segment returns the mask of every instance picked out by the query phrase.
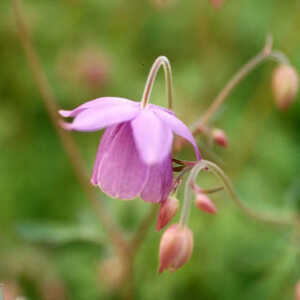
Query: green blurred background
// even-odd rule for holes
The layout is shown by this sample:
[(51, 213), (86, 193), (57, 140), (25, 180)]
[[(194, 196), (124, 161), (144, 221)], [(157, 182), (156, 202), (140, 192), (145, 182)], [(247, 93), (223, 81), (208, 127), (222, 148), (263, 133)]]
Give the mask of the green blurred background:
[[(157, 56), (166, 55), (172, 63), (175, 92), (175, 113), (189, 125), (197, 120), (236, 70), (263, 47), (267, 33), (272, 33), (274, 40), (274, 47), (284, 52), (296, 68), (300, 71), (300, 1), (286, 0), (225, 0), (222, 9), (214, 9), (208, 0), (187, 1), (175, 0), (113, 0), (109, 1), (89, 0), (25, 0), (24, 13), (34, 42), (60, 107), (70, 109), (88, 100), (102, 96), (118, 96), (140, 100), (149, 68)], [(101, 266), (112, 254), (108, 241), (74, 175), (64, 151), (49, 120), (25, 58), (17, 33), (11, 1), (1, 0), (0, 5), (0, 209), (0, 282), (6, 282), (12, 291), (18, 289), (29, 299), (118, 299), (117, 279), (110, 279), (112, 269), (101, 271)], [(243, 215), (231, 202), (226, 193), (222, 192), (213, 197), (218, 208), (218, 216), (208, 216), (194, 209), (189, 223), (194, 233), (195, 247), (191, 261), (173, 274), (157, 274), (159, 241), (161, 234), (156, 232), (153, 224), (135, 263), (135, 299), (205, 299), (210, 300), (249, 299), (293, 299), (294, 287), (300, 276), (299, 255), (300, 239), (292, 229), (259, 223)], [(271, 75), (276, 63), (267, 62), (250, 74), (237, 88), (215, 116), (212, 125), (226, 130), (230, 147), (222, 149), (212, 145), (203, 137), (197, 138), (204, 157), (216, 161), (230, 176), (242, 200), (254, 209), (283, 216), (300, 208), (300, 99), (286, 112), (280, 112), (275, 108), (271, 88)], [(99, 193), (127, 233), (133, 232), (151, 206), (139, 200), (125, 202), (108, 199), (99, 189)], [(73, 135), (85, 160), (87, 169), (90, 174), (101, 133), (74, 133)], [(166, 105), (163, 77), (160, 73), (151, 98), (153, 103)], [(218, 185), (217, 181), (209, 176), (200, 176), (198, 184), (205, 187)], [(193, 159), (192, 150), (188, 147), (178, 156)]]

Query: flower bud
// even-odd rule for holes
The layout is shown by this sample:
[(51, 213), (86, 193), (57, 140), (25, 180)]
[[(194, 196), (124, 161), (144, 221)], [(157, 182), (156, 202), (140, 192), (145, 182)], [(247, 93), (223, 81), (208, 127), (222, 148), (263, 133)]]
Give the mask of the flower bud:
[(298, 75), (295, 69), (289, 65), (282, 64), (275, 69), (273, 74), (272, 83), (273, 93), (275, 98), (275, 102), (278, 108), (282, 110), (286, 110), (292, 104), (295, 99), (298, 89), (299, 84), (298, 81)]
[(212, 214), (216, 214), (217, 212), (217, 210), (213, 202), (212, 201), (206, 194), (202, 193), (197, 193), (196, 196), (195, 203), (197, 208), (207, 213)]
[(214, 8), (219, 9), (223, 4), (224, 0), (211, 0), (211, 3)]
[(120, 258), (116, 256), (117, 257), (111, 257), (104, 260), (100, 263), (99, 270), (99, 279), (101, 283), (105, 283), (106, 288), (110, 290), (116, 290), (120, 288), (123, 284), (126, 279), (126, 267), (123, 262)]
[(163, 8), (168, 7), (175, 3), (175, 0), (151, 0), (152, 4), (156, 7), (159, 8)]
[(62, 282), (59, 280), (55, 278), (48, 278), (48, 279), (44, 281), (41, 285), (41, 289), (40, 294), (41, 292), (41, 298), (44, 300), (64, 300), (68, 298), (66, 290)]
[(296, 283), (295, 292), (295, 298), (296, 300), (300, 300), (300, 281), (298, 281), (297, 285)]
[(179, 207), (179, 202), (177, 198), (169, 196), (166, 201), (165, 201), (161, 204), (160, 209), (158, 214), (158, 218), (156, 226), (157, 231), (159, 231), (164, 227), (170, 222), (177, 212)]
[(107, 59), (101, 56), (100, 51), (96, 50), (85, 50), (80, 53), (78, 58), (77, 65), (77, 69), (79, 77), (84, 84), (92, 88), (96, 88), (101, 86), (105, 84), (108, 80), (108, 64)]
[(2, 286), (2, 284), (0, 284), (0, 300), (3, 293), (3, 299), (6, 300), (14, 300), (18, 298), (19, 295), (20, 297), (20, 289), (17, 283), (13, 281), (7, 281), (9, 282), (5, 282)]
[(176, 270), (182, 266), (190, 259), (193, 249), (193, 235), (190, 229), (186, 226), (176, 223), (178, 224), (174, 224), (167, 229), (162, 236), (160, 243), (159, 257), (160, 263), (158, 272), (160, 273), (164, 271), (164, 270), (168, 270), (172, 272)]
[(215, 128), (215, 129), (212, 130), (212, 136), (215, 143), (225, 148), (228, 146), (228, 141), (226, 133), (223, 130)]

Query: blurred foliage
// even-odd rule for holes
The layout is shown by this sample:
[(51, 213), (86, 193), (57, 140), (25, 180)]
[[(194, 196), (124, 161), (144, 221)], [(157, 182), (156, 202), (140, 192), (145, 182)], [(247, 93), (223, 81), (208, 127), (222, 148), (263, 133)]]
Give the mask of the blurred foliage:
[[(25, 0), (24, 9), (31, 34), (60, 105), (67, 109), (96, 97), (111, 95), (140, 100), (148, 71), (155, 58), (160, 55), (169, 56), (174, 72), (175, 97), (175, 111), (188, 125), (199, 118), (219, 91), (238, 68), (262, 48), (267, 33), (272, 33), (276, 47), (286, 53), (295, 67), (300, 70), (299, 14), (300, 2), (296, 0), (254, 0), (248, 1), (226, 0), (223, 7), (217, 10), (213, 8), (208, 0), (194, 1), (171, 0), (167, 1), (149, 0), (116, 0), (110, 1), (84, 0), (39, 1)], [(107, 289), (105, 279), (99, 270), (100, 262), (112, 254), (93, 212), (72, 172), (69, 162), (48, 118), (30, 72), (18, 37), (10, 0), (1, 0), (0, 5), (0, 147), (1, 151), (0, 166), (0, 281), (16, 283), (29, 299), (118, 299), (118, 293)], [(225, 193), (214, 196), (218, 209), (218, 216), (208, 216), (193, 210), (190, 223), (195, 239), (194, 253), (190, 262), (174, 274), (157, 275), (157, 256), (160, 233), (155, 232), (154, 225), (137, 259), (135, 281), (137, 299), (204, 299), (208, 300), (257, 299), (293, 299), (293, 287), (300, 277), (299, 258), (300, 240), (292, 230), (258, 223), (244, 216), (233, 206)], [(260, 210), (280, 215), (300, 208), (300, 98), (286, 113), (279, 112), (274, 106), (270, 81), (274, 62), (268, 62), (253, 72), (236, 89), (214, 119), (215, 125), (225, 130), (229, 138), (229, 147), (225, 150), (210, 146), (204, 138), (198, 138), (205, 157), (217, 160), (231, 177), (240, 196), (245, 203)], [(128, 202), (107, 199), (99, 189), (99, 194), (117, 217), (123, 227), (131, 233), (151, 206), (139, 200)], [(91, 172), (100, 134), (72, 133), (83, 155), (88, 171)], [(151, 98), (154, 103), (165, 105), (163, 77), (160, 73)], [(215, 179), (200, 176), (199, 184), (203, 186), (217, 185)], [(180, 156), (192, 159), (192, 150), (187, 147)]]

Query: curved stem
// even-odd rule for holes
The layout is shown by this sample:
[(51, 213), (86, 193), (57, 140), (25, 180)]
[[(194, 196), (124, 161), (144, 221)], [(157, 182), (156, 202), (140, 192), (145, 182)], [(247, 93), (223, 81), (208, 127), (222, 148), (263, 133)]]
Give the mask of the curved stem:
[(153, 85), (157, 75), (157, 73), (160, 67), (163, 66), (165, 75), (166, 88), (167, 92), (168, 100), (168, 107), (171, 111), (173, 107), (173, 93), (172, 76), (172, 72), (170, 63), (167, 57), (163, 56), (159, 56), (155, 61), (152, 66), (148, 76), (147, 81), (145, 86), (141, 103), (143, 109), (144, 108), (146, 107), (149, 101)]
[(217, 96), (203, 116), (196, 122), (190, 127), (195, 134), (197, 130), (207, 124), (213, 115), (223, 103), (229, 95), (234, 88), (252, 71), (263, 62), (267, 59), (274, 59), (279, 62), (285, 64), (289, 64), (289, 60), (284, 54), (279, 51), (272, 51), (272, 40), (269, 35), (266, 40), (266, 43), (262, 51), (259, 53), (244, 65), (241, 68), (230, 80), (221, 91)]
[(187, 180), (186, 179), (184, 194), (184, 200), (183, 207), (181, 212), (180, 223), (182, 225), (186, 225), (190, 214), (191, 201), (192, 201), (191, 193), (192, 189), (191, 184), (195, 179), (201, 170), (205, 168), (206, 166), (203, 162), (203, 160), (202, 160), (194, 166), (191, 171)]
[(287, 218), (285, 219), (278, 217), (266, 215), (258, 212), (248, 207), (240, 200), (238, 196), (235, 192), (232, 186), (232, 184), (230, 180), (220, 167), (219, 167), (214, 163), (206, 160), (202, 160), (202, 165), (203, 165), (213, 171), (214, 174), (222, 181), (224, 185), (231, 197), (234, 203), (247, 215), (253, 218), (267, 223), (271, 223), (276, 225), (280, 225), (299, 226), (299, 221), (298, 221), (296, 216), (292, 216), (291, 218)]
[(58, 121), (57, 107), (56, 100), (46, 76), (43, 70), (37, 53), (31, 40), (24, 18), (20, 0), (12, 0), (17, 26), (19, 33), (21, 42), (30, 68), (33, 74), (34, 79), (49, 117), (68, 157), (79, 182), (86, 194), (95, 212), (104, 228), (107, 232), (114, 246), (121, 252), (127, 243), (123, 237), (122, 233), (113, 221), (111, 216), (105, 209), (92, 188), (85, 174), (82, 159), (80, 153), (69, 132), (62, 129)]

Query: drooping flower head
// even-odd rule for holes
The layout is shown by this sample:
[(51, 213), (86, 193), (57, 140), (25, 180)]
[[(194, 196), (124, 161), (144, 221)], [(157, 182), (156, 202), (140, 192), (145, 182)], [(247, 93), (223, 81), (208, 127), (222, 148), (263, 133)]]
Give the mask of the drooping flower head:
[[(64, 110), (59, 110), (60, 116), (74, 118), (72, 123), (62, 123), (63, 127), (68, 130), (85, 131), (96, 131), (106, 128), (101, 140), (95, 162), (91, 182), (94, 186), (99, 186), (105, 193), (114, 198), (127, 199), (133, 199), (139, 196), (145, 201), (154, 202), (161, 202), (166, 199), (172, 189), (173, 177), (171, 151), (174, 133), (184, 138), (192, 144), (195, 150), (197, 161), (201, 157), (195, 141), (190, 131), (184, 123), (179, 120), (171, 110), (151, 104), (147, 100), (140, 103), (128, 99), (112, 97), (104, 97), (87, 102), (70, 111)], [(146, 89), (149, 97), (153, 82), (147, 80)]]
[(171, 151), (173, 139), (173, 133), (180, 135), (189, 141), (194, 147), (197, 159), (200, 159), (200, 154), (194, 139), (186, 125), (175, 117), (174, 113), (164, 108), (155, 105), (149, 104), (144, 108), (137, 102), (126, 99), (110, 97), (112, 98), (101, 98), (90, 101), (70, 111), (61, 110), (60, 114), (64, 117), (74, 117), (73, 123), (63, 123), (64, 129), (80, 131), (95, 131), (107, 128), (102, 137), (99, 147), (91, 180), (93, 185), (97, 185), (106, 193), (112, 197), (124, 199), (132, 199), (140, 195), (143, 200), (153, 202), (160, 202), (167, 197), (171, 189), (173, 181)]

